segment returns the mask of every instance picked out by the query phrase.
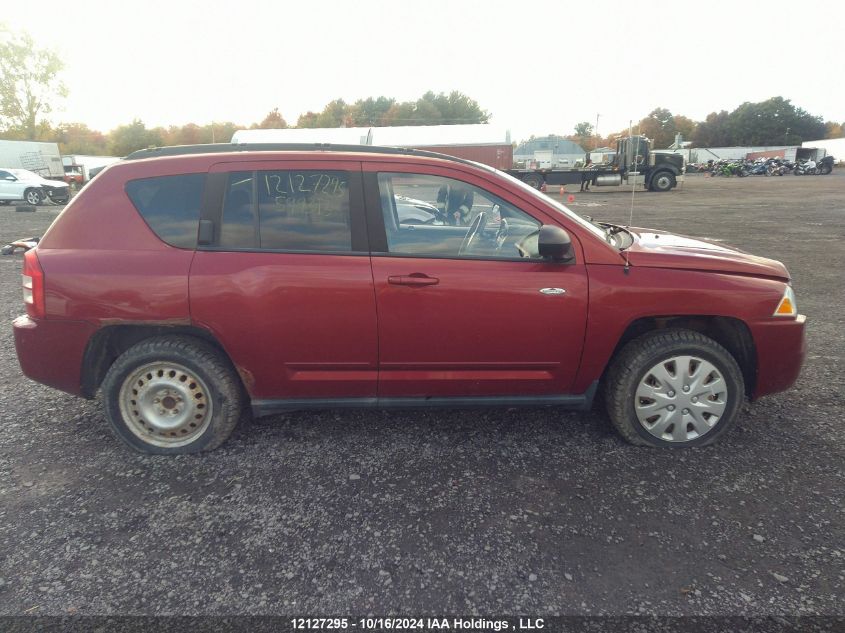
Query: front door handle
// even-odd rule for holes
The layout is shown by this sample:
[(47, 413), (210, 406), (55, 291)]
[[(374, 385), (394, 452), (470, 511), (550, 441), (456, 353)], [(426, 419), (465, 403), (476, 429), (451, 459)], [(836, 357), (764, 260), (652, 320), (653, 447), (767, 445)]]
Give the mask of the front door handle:
[(421, 273), (415, 273), (410, 275), (394, 276), (388, 276), (388, 283), (394, 285), (417, 286), (429, 286), (439, 284), (439, 278), (430, 277)]

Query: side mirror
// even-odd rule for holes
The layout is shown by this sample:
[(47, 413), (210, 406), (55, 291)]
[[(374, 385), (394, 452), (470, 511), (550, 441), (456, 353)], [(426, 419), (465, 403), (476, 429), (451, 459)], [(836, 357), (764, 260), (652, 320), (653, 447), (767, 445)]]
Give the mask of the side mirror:
[(570, 263), (575, 261), (574, 251), (569, 234), (563, 229), (557, 226), (551, 225), (544, 225), (539, 228), (538, 245), (539, 257), (563, 263)]

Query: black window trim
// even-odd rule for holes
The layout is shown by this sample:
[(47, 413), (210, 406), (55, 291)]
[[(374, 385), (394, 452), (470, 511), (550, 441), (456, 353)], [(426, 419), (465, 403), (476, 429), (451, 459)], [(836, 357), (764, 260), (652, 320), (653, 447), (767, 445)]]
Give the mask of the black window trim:
[[(561, 263), (541, 258), (509, 258), (475, 255), (471, 256), (419, 254), (390, 252), (388, 245), (378, 181), (379, 174), (423, 175), (451, 179), (482, 190), (492, 196), (500, 197), (478, 186), (458, 178), (413, 172), (397, 172), (386, 170), (380, 171), (364, 172), (363, 177), (367, 222), (369, 229), (370, 253), (371, 257), (387, 257), (417, 259), (428, 259), (466, 261), (484, 261), (517, 262), (527, 264), (535, 264), (552, 263), (556, 265)], [(537, 218), (520, 207), (516, 208), (537, 221)], [(565, 265), (575, 265), (577, 261), (572, 261)], [(504, 200), (505, 204), (511, 204)]]
[[(331, 251), (261, 248), (259, 244), (257, 203), (257, 191), (258, 173), (265, 171), (290, 171), (281, 160), (278, 169), (237, 169), (237, 163), (231, 163), (231, 169), (209, 173), (206, 188), (208, 195), (204, 197), (200, 215), (201, 219), (210, 220), (214, 225), (214, 238), (212, 244), (198, 246), (196, 250), (216, 252), (249, 252), (287, 254), (369, 256), (370, 252), (368, 240), (368, 224), (365, 212), (364, 193), (361, 168), (351, 169), (321, 168), (319, 164), (307, 169), (297, 169), (297, 171), (341, 171), (347, 174), (349, 179), (350, 228), (351, 251)], [(220, 247), (220, 235), (226, 190), (230, 174), (236, 172), (251, 172), (253, 180), (253, 193), (252, 197), (254, 234), (252, 247)], [(268, 166), (274, 162), (268, 160)]]
[[(194, 172), (183, 172), (171, 174), (163, 174), (156, 176), (148, 176), (130, 179), (123, 184), (123, 191), (137, 214), (157, 239), (169, 247), (187, 251), (196, 251), (198, 247), (200, 221), (203, 217), (206, 193), (210, 174), (206, 171), (198, 171)], [(162, 237), (158, 232), (150, 223), (132, 199), (127, 188), (130, 183), (145, 180), (153, 180), (163, 178), (181, 177), (180, 176), (203, 176), (202, 189), (200, 195), (200, 199), (199, 214), (197, 218), (197, 234), (195, 238), (193, 246), (183, 246), (171, 243)]]

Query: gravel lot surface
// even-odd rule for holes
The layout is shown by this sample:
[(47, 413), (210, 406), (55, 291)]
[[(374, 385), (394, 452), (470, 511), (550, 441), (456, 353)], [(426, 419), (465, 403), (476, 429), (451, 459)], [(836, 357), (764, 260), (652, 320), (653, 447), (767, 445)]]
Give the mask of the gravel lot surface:
[[(20, 256), (0, 257), (0, 303), (5, 321), (0, 338), (0, 614), (437, 614), (459, 613), (735, 615), (842, 614), (845, 601), (845, 532), (843, 486), (845, 384), (845, 169), (828, 176), (730, 179), (689, 176), (682, 189), (664, 194), (637, 192), (634, 224), (716, 239), (784, 261), (793, 274), (800, 310), (808, 316), (809, 358), (793, 390), (746, 405), (739, 426), (718, 446), (683, 451), (639, 449), (621, 442), (601, 413), (581, 414), (546, 409), (418, 412), (302, 412), (243, 424), (223, 448), (205, 455), (168, 458), (133, 455), (109, 433), (99, 401), (85, 402), (30, 382), (19, 373), (9, 322), (21, 312)], [(600, 189), (576, 196), (572, 209), (602, 219), (628, 222), (631, 192)], [(0, 206), (0, 243), (43, 232), (59, 210), (43, 207), (31, 214)]]

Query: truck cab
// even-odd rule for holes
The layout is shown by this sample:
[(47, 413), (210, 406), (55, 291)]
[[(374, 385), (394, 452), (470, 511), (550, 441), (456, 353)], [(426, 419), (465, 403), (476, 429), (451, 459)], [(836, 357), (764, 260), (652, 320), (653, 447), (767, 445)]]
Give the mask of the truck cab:
[(683, 181), (685, 169), (685, 161), (683, 156), (670, 151), (653, 150), (649, 139), (644, 136), (633, 136), (619, 139), (617, 143), (617, 152), (611, 164), (618, 170), (622, 180), (632, 184), (641, 184), (651, 191), (667, 191), (675, 187), (677, 183)]

